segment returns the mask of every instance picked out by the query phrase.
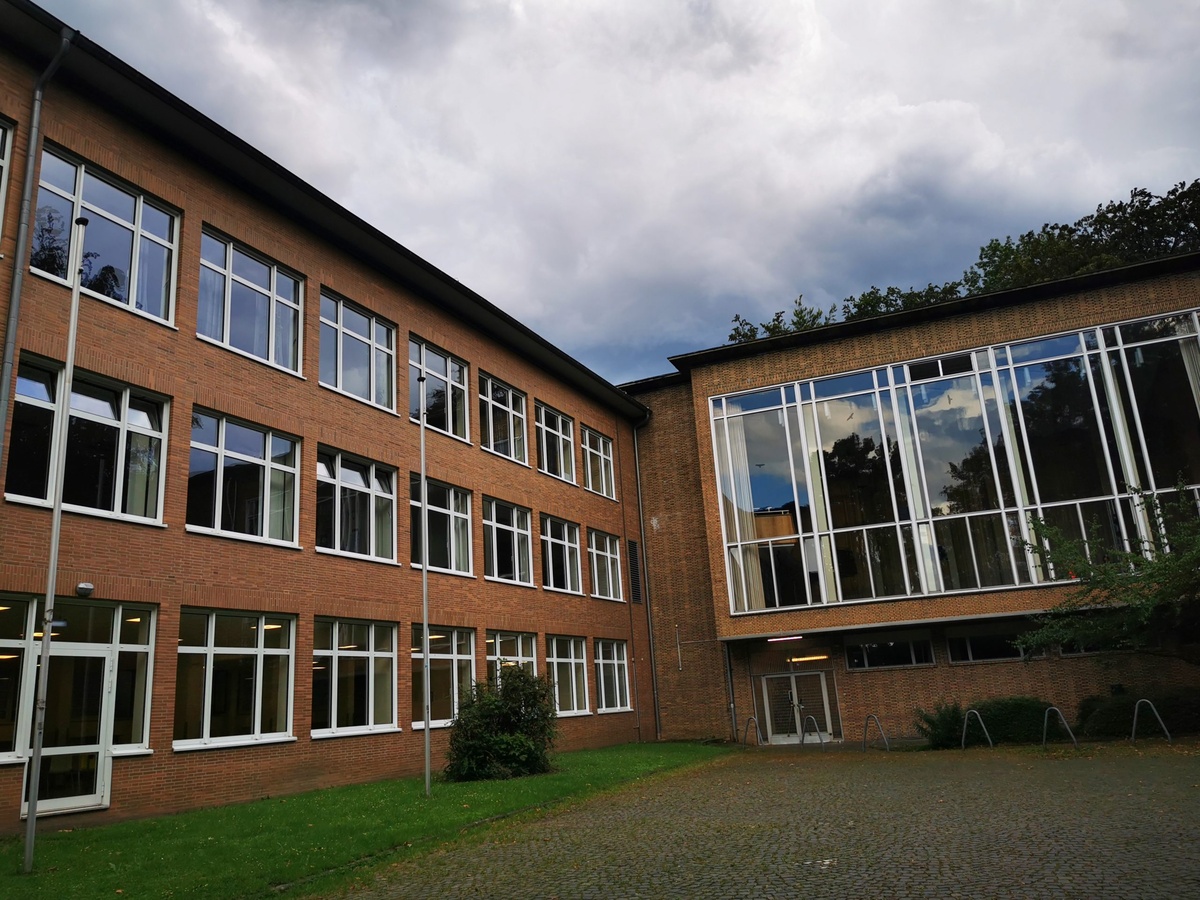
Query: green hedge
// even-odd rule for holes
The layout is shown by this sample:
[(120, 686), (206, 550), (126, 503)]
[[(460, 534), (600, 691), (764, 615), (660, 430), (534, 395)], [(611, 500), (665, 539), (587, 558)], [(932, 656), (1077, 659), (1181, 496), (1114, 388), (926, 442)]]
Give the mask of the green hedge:
[[(1034, 697), (1018, 696), (979, 701), (973, 707), (978, 711), (994, 743), (1041, 743), (1046, 710), (1053, 704)], [(1052, 716), (1053, 726), (1046, 732), (1049, 738), (1065, 737), (1056, 716)], [(986, 743), (975, 723), (968, 731), (968, 738), (974, 732), (979, 731), (978, 741)]]
[[(1135, 705), (1140, 698), (1150, 699), (1172, 735), (1200, 733), (1200, 691), (1189, 689), (1148, 687), (1143, 689), (1132, 689), (1120, 695), (1107, 697), (1090, 697), (1081, 702), (1079, 712), (1080, 736), (1090, 738), (1130, 737)], [(1138, 734), (1147, 737), (1161, 736), (1162, 732), (1150, 709), (1143, 706), (1138, 716)]]

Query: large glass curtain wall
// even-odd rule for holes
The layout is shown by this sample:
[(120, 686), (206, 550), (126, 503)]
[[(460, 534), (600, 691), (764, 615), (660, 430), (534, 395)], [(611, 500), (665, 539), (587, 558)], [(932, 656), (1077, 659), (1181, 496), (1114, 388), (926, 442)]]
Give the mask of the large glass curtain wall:
[(1033, 516), (1086, 541), (1091, 553), (1102, 547), (1138, 548), (1151, 534), (1140, 491), (1161, 492), (1200, 484), (1200, 348), (1195, 311), (775, 387), (755, 392), (712, 398), (711, 411), (732, 611), (738, 612), (967, 590), (1052, 580), (1025, 548)]

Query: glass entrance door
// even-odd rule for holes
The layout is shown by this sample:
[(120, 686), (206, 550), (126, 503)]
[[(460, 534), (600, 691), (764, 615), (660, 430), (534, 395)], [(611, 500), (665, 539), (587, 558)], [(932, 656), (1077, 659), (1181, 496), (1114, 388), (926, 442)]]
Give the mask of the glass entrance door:
[[(112, 714), (109, 685), (109, 654), (105, 651), (82, 651), (74, 649), (58, 654), (52, 646), (49, 667), (45, 726), (38, 798), (38, 814), (98, 807), (107, 803), (111, 765)], [(28, 808), (30, 765), (26, 766), (23, 814)], [(32, 727), (29, 746), (32, 753)]]
[[(799, 743), (803, 722), (811, 715), (826, 740), (832, 739), (830, 707), (824, 672), (805, 672), (762, 676), (762, 697), (769, 744)], [(813, 728), (812, 721), (808, 721), (804, 736), (805, 743), (818, 742), (822, 739)]]

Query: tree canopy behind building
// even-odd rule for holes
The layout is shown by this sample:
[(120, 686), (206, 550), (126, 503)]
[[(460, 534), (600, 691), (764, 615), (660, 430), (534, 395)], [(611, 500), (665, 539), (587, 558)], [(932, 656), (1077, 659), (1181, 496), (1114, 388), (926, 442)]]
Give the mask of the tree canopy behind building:
[(769, 321), (756, 325), (738, 314), (733, 317), (729, 342), (740, 342), (801, 331), (825, 325), (922, 307), (975, 294), (988, 293), (1090, 273), (1200, 249), (1200, 178), (1189, 184), (1181, 181), (1160, 197), (1141, 187), (1131, 190), (1129, 201), (1110, 201), (1072, 224), (1048, 224), (1015, 238), (993, 239), (980, 248), (978, 260), (965, 271), (961, 279), (904, 290), (893, 285), (883, 290), (875, 286), (842, 302), (840, 314), (835, 303), (823, 310), (804, 304), (803, 294), (794, 299), (792, 309), (777, 311)]

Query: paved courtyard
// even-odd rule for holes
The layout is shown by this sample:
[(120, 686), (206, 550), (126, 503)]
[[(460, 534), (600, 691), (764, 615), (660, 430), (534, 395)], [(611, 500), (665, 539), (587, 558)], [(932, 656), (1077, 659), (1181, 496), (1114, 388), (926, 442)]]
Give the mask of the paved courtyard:
[(354, 897), (405, 898), (634, 898), (957, 897), (1200, 898), (1200, 746), (1193, 742), (1181, 745), (1104, 745), (1075, 754), (1019, 750), (918, 753), (797, 748), (742, 751), (702, 768), (655, 779), (557, 811), (538, 821), (496, 824), (477, 840), (392, 866)]

